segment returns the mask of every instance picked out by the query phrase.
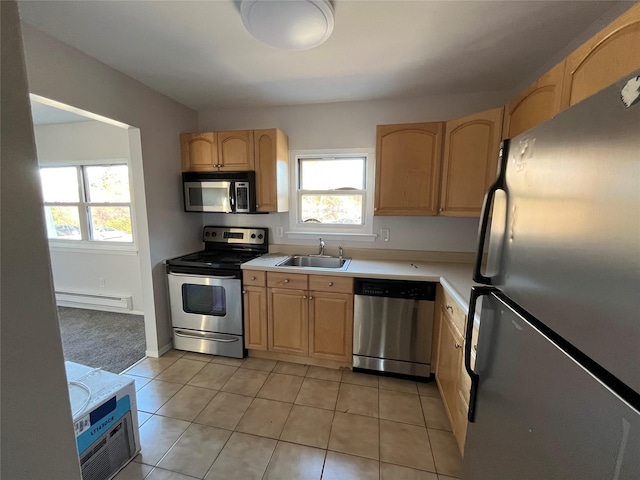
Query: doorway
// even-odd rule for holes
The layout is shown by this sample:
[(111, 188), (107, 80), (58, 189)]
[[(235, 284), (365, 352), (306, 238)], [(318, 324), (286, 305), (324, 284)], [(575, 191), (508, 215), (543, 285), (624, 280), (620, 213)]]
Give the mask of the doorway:
[[(66, 360), (76, 361), (80, 358), (87, 358), (86, 365), (120, 373), (123, 359), (132, 359), (132, 363), (145, 356), (145, 329), (150, 316), (145, 310), (143, 278), (150, 277), (143, 274), (140, 259), (142, 239), (147, 238), (144, 200), (137, 205), (136, 198), (144, 198), (144, 193), (134, 181), (134, 176), (141, 175), (142, 164), (138, 129), (33, 95), (31, 101), (35, 137), (42, 182), (51, 263)], [(95, 354), (85, 355), (83, 349)]]

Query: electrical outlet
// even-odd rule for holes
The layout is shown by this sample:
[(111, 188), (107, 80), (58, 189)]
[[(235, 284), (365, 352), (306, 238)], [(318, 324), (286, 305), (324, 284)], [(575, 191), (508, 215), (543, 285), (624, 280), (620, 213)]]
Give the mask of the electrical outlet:
[(390, 238), (390, 230), (388, 229), (382, 229), (381, 232), (381, 236), (383, 241), (388, 242)]
[(276, 236), (279, 237), (283, 237), (283, 227), (277, 227), (276, 230)]
[(105, 279), (103, 277), (99, 277), (98, 279), (99, 283), (99, 287), (105, 287)]

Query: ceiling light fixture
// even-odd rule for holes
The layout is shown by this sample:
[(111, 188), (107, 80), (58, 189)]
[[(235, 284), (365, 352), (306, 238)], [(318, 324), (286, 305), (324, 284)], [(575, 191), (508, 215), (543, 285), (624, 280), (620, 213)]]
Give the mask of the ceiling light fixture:
[(248, 32), (259, 40), (272, 46), (292, 50), (307, 50), (318, 46), (328, 39), (334, 29), (334, 13), (333, 8), (329, 0), (242, 0), (240, 7), (241, 18)]

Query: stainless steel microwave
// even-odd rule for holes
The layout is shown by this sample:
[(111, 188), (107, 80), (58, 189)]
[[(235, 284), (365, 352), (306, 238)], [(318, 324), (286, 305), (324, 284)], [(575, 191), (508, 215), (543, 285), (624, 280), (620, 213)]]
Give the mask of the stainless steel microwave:
[(248, 213), (256, 212), (255, 181), (255, 171), (240, 171), (238, 172), (186, 172), (182, 174), (183, 181), (184, 203), (185, 211), (190, 212)]

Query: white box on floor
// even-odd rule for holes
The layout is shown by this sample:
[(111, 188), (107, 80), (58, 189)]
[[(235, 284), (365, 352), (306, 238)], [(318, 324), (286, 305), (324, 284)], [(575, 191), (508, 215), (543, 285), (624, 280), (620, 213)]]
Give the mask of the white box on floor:
[(114, 477), (140, 450), (136, 395), (134, 381), (127, 377), (67, 361), (65, 365), (76, 438), (82, 472), (83, 480), (108, 480)]

